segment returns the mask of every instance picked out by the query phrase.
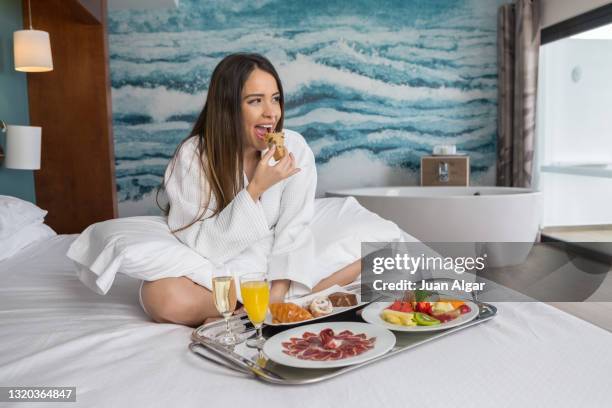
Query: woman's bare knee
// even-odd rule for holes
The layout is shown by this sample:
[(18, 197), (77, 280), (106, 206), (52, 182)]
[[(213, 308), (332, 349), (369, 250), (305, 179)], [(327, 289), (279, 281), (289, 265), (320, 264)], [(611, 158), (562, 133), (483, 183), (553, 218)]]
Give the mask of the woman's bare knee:
[[(202, 323), (206, 319), (216, 314), (210, 291), (194, 283), (187, 278), (181, 277), (179, 278), (167, 278), (145, 283), (142, 289), (142, 297), (145, 308), (153, 320), (160, 323), (173, 323), (191, 326), (196, 326)], [(212, 303), (213, 308), (209, 307)]]

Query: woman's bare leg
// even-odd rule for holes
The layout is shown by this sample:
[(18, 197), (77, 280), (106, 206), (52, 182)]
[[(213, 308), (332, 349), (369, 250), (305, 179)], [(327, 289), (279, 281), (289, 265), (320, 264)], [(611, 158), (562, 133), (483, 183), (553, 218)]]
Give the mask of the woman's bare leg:
[(144, 283), (142, 289), (142, 298), (145, 309), (156, 322), (163, 323), (175, 323), (194, 327), (203, 323), (207, 319), (220, 316), (215, 307), (212, 292), (185, 277), (176, 278), (166, 278)]
[[(181, 324), (196, 327), (208, 319), (212, 320), (220, 317), (215, 307), (212, 292), (185, 277), (176, 278), (166, 278), (149, 282), (144, 282), (142, 289), (142, 298), (145, 309), (155, 322)], [(337, 271), (328, 277), (322, 280), (313, 288), (313, 292), (321, 291), (337, 284), (343, 286), (352, 282), (358, 278), (361, 270), (361, 259)]]
[(314, 287), (312, 291), (316, 292), (324, 290), (336, 284), (342, 286), (346, 285), (354, 281), (359, 277), (361, 270), (361, 259), (356, 261), (337, 271), (328, 277), (322, 280)]

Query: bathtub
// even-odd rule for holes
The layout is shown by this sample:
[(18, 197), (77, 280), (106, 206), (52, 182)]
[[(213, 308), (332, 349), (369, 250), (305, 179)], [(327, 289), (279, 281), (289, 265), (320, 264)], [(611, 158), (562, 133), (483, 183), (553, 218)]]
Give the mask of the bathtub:
[(325, 194), (330, 197), (353, 196), (366, 208), (395, 223), (406, 232), (423, 242), (483, 242), (487, 243), (508, 242), (520, 242), (526, 245), (508, 245), (504, 246), (489, 244), (486, 250), (491, 254), (490, 261), (497, 266), (513, 265), (524, 261), (538, 235), (541, 222), (541, 193), (530, 189), (503, 187), (381, 187), (379, 188), (364, 188), (330, 191)]

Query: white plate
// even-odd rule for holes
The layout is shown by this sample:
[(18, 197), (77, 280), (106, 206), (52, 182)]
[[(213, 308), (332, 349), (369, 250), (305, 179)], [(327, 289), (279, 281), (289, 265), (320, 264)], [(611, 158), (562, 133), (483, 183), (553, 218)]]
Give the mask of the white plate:
[[(384, 328), (364, 323), (354, 322), (322, 322), (324, 323), (311, 324), (290, 329), (277, 334), (266, 341), (262, 350), (268, 358), (275, 362), (286, 366), (302, 368), (311, 368), (315, 369), (341, 367), (357, 364), (364, 362), (382, 355), (392, 349), (396, 341), (394, 334)], [(292, 337), (301, 337), (304, 332), (310, 332), (318, 334), (322, 329), (330, 328), (336, 333), (349, 330), (356, 334), (366, 333), (367, 338), (377, 337), (373, 348), (357, 356), (336, 360), (320, 361), (304, 360), (288, 355), (284, 353), (282, 343), (288, 341)]]
[(461, 315), (453, 320), (433, 326), (404, 326), (392, 324), (385, 321), (380, 317), (381, 312), (386, 308), (392, 304), (392, 302), (378, 302), (372, 303), (363, 309), (361, 317), (367, 322), (395, 331), (410, 332), (425, 332), (445, 330), (454, 327), (461, 325), (470, 321), (477, 317), (479, 313), (479, 309), (477, 305), (469, 301), (464, 301), (466, 305), (470, 307), (471, 311), (468, 313)]
[(357, 303), (355, 306), (343, 307), (334, 307), (333, 311), (330, 314), (298, 322), (280, 323), (274, 323), (271, 315), (269, 311), (264, 322), (266, 325), (278, 327), (285, 326), (293, 326), (313, 322), (351, 310), (367, 304), (367, 302), (361, 302), (361, 297), (359, 292), (360, 286), (352, 290), (348, 290), (335, 284), (334, 286), (323, 291), (311, 294), (310, 295), (294, 299), (289, 299), (285, 301), (288, 303), (294, 303), (308, 310), (309, 305), (316, 297), (326, 297), (330, 294), (337, 292), (352, 293), (356, 295)]

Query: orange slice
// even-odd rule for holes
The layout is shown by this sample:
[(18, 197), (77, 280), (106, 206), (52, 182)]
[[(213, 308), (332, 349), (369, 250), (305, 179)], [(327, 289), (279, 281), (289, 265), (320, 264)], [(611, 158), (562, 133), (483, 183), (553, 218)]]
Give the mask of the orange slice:
[(443, 302), (447, 302), (451, 304), (454, 310), (465, 304), (465, 302), (457, 300), (445, 299), (441, 299), (438, 301)]

